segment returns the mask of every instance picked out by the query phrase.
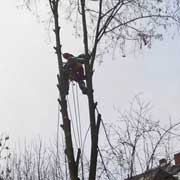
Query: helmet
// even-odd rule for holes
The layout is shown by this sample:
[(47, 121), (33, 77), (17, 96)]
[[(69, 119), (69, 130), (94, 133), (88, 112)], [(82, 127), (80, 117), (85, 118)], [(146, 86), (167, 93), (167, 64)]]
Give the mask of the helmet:
[(87, 56), (85, 54), (81, 54), (77, 56), (80, 58), (85, 58)]
[(68, 60), (69, 58), (73, 57), (73, 55), (69, 53), (63, 53), (63, 57)]

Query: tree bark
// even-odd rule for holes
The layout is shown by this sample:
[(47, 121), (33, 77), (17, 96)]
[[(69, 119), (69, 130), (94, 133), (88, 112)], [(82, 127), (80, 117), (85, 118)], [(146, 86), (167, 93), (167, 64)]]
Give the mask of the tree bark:
[[(88, 61), (85, 65), (86, 80), (88, 92), (87, 94), (88, 98), (89, 114), (90, 120), (91, 138), (91, 146), (90, 163), (89, 176), (89, 180), (95, 180), (96, 178), (97, 159), (98, 153), (98, 138), (100, 122), (99, 121), (96, 125), (95, 103), (94, 101), (93, 86), (93, 67), (90, 62), (90, 59), (88, 59)], [(84, 44), (84, 48), (86, 56), (89, 57), (88, 46), (88, 34), (86, 20), (85, 4), (85, 0), (81, 0), (82, 19), (83, 32)]]
[(52, 12), (53, 12), (54, 20), (54, 25), (55, 29), (54, 30), (56, 41), (56, 47), (54, 48), (56, 51), (58, 62), (59, 73), (58, 78), (58, 87), (60, 99), (58, 99), (58, 101), (61, 107), (61, 111), (63, 123), (62, 127), (65, 135), (65, 142), (66, 146), (65, 153), (67, 156), (69, 169), (70, 175), (71, 180), (77, 180), (78, 178), (78, 164), (75, 160), (74, 153), (72, 138), (71, 131), (71, 126), (70, 121), (68, 116), (67, 105), (65, 89), (64, 75), (62, 70), (63, 68), (63, 66), (61, 54), (60, 33), (59, 21), (58, 12), (58, 4), (59, 0), (52, 0), (54, 1), (49, 0)]

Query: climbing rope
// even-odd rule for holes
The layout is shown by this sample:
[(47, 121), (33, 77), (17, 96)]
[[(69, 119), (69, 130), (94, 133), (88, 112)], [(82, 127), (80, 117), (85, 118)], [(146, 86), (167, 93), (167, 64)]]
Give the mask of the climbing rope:
[(78, 145), (76, 137), (74, 124), (72, 118), (73, 120), (72, 115), (72, 113), (71, 108), (68, 97), (67, 96), (67, 101), (68, 109), (70, 117), (71, 120), (73, 133), (76, 147), (78, 148)]
[(79, 100), (78, 91), (77, 82), (76, 84), (76, 98), (77, 104), (78, 116), (79, 124), (80, 138), (80, 144), (81, 142), (80, 146), (82, 149), (82, 133), (81, 122), (80, 109)]
[[(77, 130), (79, 134), (79, 140), (81, 152), (80, 162), (81, 164), (81, 172), (82, 180), (84, 180), (84, 171), (83, 156), (83, 152), (82, 147), (83, 149), (82, 144), (82, 132), (81, 123), (80, 108), (79, 101), (78, 90), (77, 83), (75, 84), (76, 90), (76, 96), (75, 98), (74, 88), (74, 86), (72, 91), (73, 93), (73, 100), (75, 108), (75, 113), (77, 113), (76, 120), (77, 126)], [(75, 106), (76, 104), (77, 106), (77, 107)]]
[[(69, 116), (71, 121), (73, 134), (74, 138), (75, 144), (77, 148), (80, 147), (81, 151), (80, 164), (81, 162), (81, 170), (82, 180), (84, 180), (84, 170), (83, 157), (85, 157), (86, 158), (84, 154), (84, 148), (87, 135), (90, 128), (90, 126), (88, 129), (85, 136), (84, 141), (82, 141), (82, 130), (81, 121), (80, 106), (79, 102), (78, 87), (77, 83), (73, 84), (73, 82), (70, 82), (71, 87), (72, 91), (72, 96), (66, 96), (68, 112), (69, 112)], [(67, 166), (67, 160), (65, 156), (65, 163)], [(67, 173), (67, 167), (65, 167), (65, 172)], [(74, 112), (74, 114), (72, 113), (72, 109), (73, 107)], [(73, 106), (71, 109), (71, 102), (73, 105)], [(74, 124), (75, 122), (76, 124), (76, 125)], [(67, 174), (66, 176), (67, 179)]]
[(81, 141), (80, 138), (81, 140), (80, 135), (80, 131), (79, 127), (78, 114), (76, 104), (76, 98), (75, 97), (74, 86), (72, 82), (72, 89), (73, 101), (75, 116), (77, 131), (78, 138), (79, 146), (80, 148), (81, 146)]

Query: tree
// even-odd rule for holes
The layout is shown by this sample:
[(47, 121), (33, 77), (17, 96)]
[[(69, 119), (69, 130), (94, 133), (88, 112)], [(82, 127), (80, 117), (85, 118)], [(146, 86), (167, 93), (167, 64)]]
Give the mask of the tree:
[[(61, 19), (62, 8), (67, 5), (69, 9), (69, 16), (73, 21), (76, 20), (78, 25), (76, 27), (80, 36), (83, 39), (84, 53), (88, 58), (85, 66), (86, 82), (88, 91), (87, 94), (89, 113), (89, 118), (91, 134), (91, 150), (90, 155), (89, 180), (95, 180), (96, 176), (98, 151), (98, 138), (101, 121), (101, 115), (97, 108), (97, 102), (95, 102), (94, 97), (93, 79), (94, 65), (97, 55), (102, 53), (103, 49), (110, 48), (114, 49), (119, 46), (124, 57), (125, 55), (125, 50), (129, 48), (133, 42), (141, 48), (145, 46), (151, 47), (152, 39), (160, 39), (163, 37), (159, 32), (171, 25), (179, 23), (179, 0), (166, 1), (158, 0), (106, 0), (108, 1), (100, 0), (94, 2), (82, 0), (71, 0), (67, 1), (53, 0), (49, 0), (49, 5), (52, 13), (54, 26), (54, 30), (56, 42), (56, 46), (54, 48), (57, 55), (59, 71), (58, 77), (59, 103), (61, 108), (62, 120), (63, 122), (61, 126), (64, 132), (66, 146), (65, 151), (68, 160), (69, 170), (71, 180), (77, 180), (79, 171), (78, 167), (82, 149), (77, 149), (77, 154), (75, 157), (75, 151), (73, 144), (72, 131), (67, 105), (65, 90), (65, 85), (63, 71), (63, 65), (61, 48), (60, 29), (59, 23)], [(35, 2), (31, 0), (24, 0), (23, 2), (29, 7)], [(75, 19), (74, 14), (78, 14)], [(79, 23), (81, 27), (79, 30)], [(70, 10), (74, 9), (74, 11)]]
[(11, 153), (9, 151), (9, 145), (8, 140), (9, 142), (9, 136), (2, 134), (0, 137), (0, 180), (2, 180), (6, 178), (7, 180), (10, 176), (10, 170), (8, 166), (5, 166), (5, 162), (9, 160), (11, 155)]
[(119, 110), (119, 120), (114, 124), (107, 124), (104, 127), (106, 135), (107, 143), (101, 149), (101, 153), (106, 164), (106, 172), (103, 166), (101, 165), (103, 173), (105, 171), (107, 176), (111, 179), (123, 179), (130, 178), (138, 174), (146, 172), (150, 170), (159, 166), (159, 160), (163, 158), (167, 159), (167, 163), (171, 163), (173, 160), (173, 152), (180, 149), (175, 149), (174, 143), (175, 145), (179, 138), (179, 130), (180, 122), (172, 123), (171, 120), (167, 124), (162, 126), (160, 122), (152, 119), (151, 108), (151, 103), (147, 103), (141, 100), (140, 96), (135, 96), (130, 104), (130, 108), (125, 111), (121, 112)]
[[(160, 122), (153, 120), (151, 112), (151, 104), (143, 101), (137, 95), (132, 101), (129, 109), (118, 113), (121, 115), (115, 124), (109, 123), (105, 124), (101, 123), (106, 137), (106, 140), (98, 146), (99, 156), (97, 159), (97, 179), (120, 180), (142, 173), (155, 168), (159, 167), (159, 160), (163, 158), (167, 158), (167, 163), (172, 162), (173, 158), (173, 151), (176, 150), (174, 145), (179, 139), (179, 129), (180, 123), (170, 123), (165, 127), (160, 124)], [(63, 152), (64, 147), (60, 148), (56, 142), (47, 144), (43, 143), (41, 139), (37, 141), (24, 145), (24, 150), (20, 153), (14, 152), (11, 157), (8, 164), (9, 173), (8, 175), (9, 179), (18, 180), (42, 180), (40, 179), (46, 180), (50, 179), (59, 180), (65, 180), (69, 179), (67, 167), (66, 156)], [(88, 173), (89, 167), (88, 163), (84, 165), (84, 177), (86, 177)]]

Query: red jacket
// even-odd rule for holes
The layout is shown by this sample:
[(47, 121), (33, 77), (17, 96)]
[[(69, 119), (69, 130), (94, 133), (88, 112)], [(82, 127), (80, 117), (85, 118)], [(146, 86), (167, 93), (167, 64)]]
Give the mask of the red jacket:
[(68, 76), (69, 79), (72, 80), (79, 82), (79, 81), (83, 81), (85, 78), (84, 74), (84, 70), (82, 64), (76, 61), (74, 57), (72, 59), (70, 58), (64, 66), (65, 71)]

